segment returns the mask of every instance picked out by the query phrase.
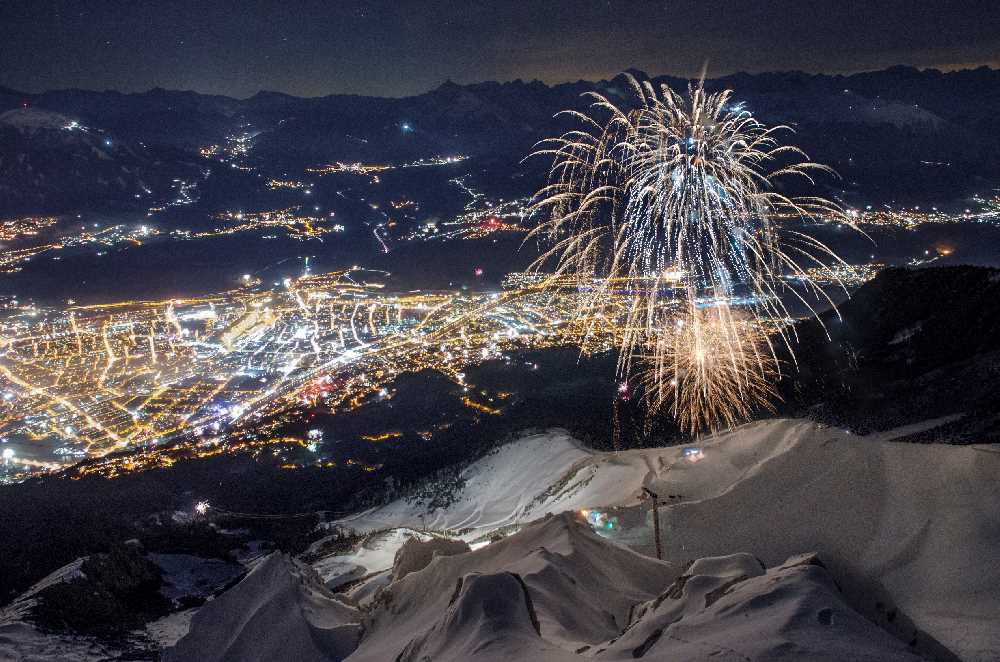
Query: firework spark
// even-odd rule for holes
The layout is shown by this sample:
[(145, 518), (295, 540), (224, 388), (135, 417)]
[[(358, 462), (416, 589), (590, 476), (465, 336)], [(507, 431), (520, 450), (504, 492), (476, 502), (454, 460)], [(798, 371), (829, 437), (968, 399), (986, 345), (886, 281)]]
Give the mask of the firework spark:
[[(590, 112), (565, 111), (580, 126), (541, 144), (535, 154), (553, 158), (549, 184), (537, 193), (532, 209), (544, 219), (530, 234), (549, 246), (533, 267), (538, 271), (555, 266), (548, 282), (564, 286), (568, 279), (585, 285), (589, 295), (581, 298), (581, 318), (598, 324), (614, 294), (629, 293), (627, 310), (619, 313), (623, 333), (618, 371), (627, 378), (635, 360), (654, 367), (645, 372), (701, 392), (677, 393), (673, 410), (684, 426), (696, 432), (711, 420), (732, 423), (746, 411), (734, 400), (729, 413), (720, 412), (721, 396), (711, 399), (718, 416), (702, 417), (701, 396), (712, 391), (703, 381), (716, 374), (721, 381), (734, 377), (726, 371), (710, 369), (693, 381), (665, 370), (687, 363), (670, 327), (679, 310), (713, 338), (685, 337), (682, 348), (703, 347), (735, 356), (744, 325), (728, 312), (712, 323), (688, 312), (708, 302), (725, 311), (738, 296), (754, 322), (789, 318), (782, 294), (797, 298), (811, 311), (816, 298), (831, 300), (808, 276), (805, 269), (838, 259), (829, 248), (806, 234), (775, 228), (776, 217), (842, 216), (835, 205), (819, 197), (791, 198), (775, 191), (774, 183), (785, 177), (799, 177), (813, 184), (812, 174), (831, 170), (810, 161), (798, 147), (780, 144), (776, 136), (789, 127), (766, 127), (732, 99), (730, 91), (707, 93), (703, 80), (689, 87), (686, 95), (627, 76), (635, 100), (627, 108), (596, 92), (590, 94)], [(801, 283), (802, 291), (784, 286), (786, 275)], [(718, 394), (740, 393), (720, 384)]]
[(773, 385), (773, 378), (777, 373), (777, 365), (768, 335), (754, 319), (741, 315), (728, 306), (720, 305), (702, 309), (694, 306), (676, 318), (673, 328), (659, 333), (640, 377), (649, 411), (654, 412), (669, 409), (682, 429), (694, 434), (705, 430), (715, 431), (747, 419), (754, 411), (764, 409), (773, 411), (772, 401), (778, 397)]

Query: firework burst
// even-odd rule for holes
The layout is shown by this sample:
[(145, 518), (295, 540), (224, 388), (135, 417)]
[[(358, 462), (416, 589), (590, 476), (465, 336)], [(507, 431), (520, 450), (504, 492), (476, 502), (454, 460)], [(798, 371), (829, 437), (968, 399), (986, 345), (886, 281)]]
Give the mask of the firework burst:
[[(816, 298), (830, 298), (806, 276), (806, 268), (840, 260), (826, 246), (804, 233), (776, 229), (775, 219), (840, 215), (838, 207), (819, 197), (791, 198), (774, 190), (778, 179), (796, 177), (812, 183), (815, 172), (831, 172), (827, 167), (809, 161), (800, 149), (779, 143), (777, 136), (789, 127), (767, 127), (731, 98), (731, 91), (708, 93), (702, 81), (688, 87), (687, 95), (627, 76), (633, 101), (621, 107), (605, 95), (590, 92), (590, 112), (565, 111), (579, 126), (557, 138), (541, 142), (535, 154), (553, 158), (549, 184), (537, 193), (532, 209), (544, 220), (529, 234), (549, 246), (533, 267), (552, 270), (550, 282), (564, 286), (568, 278), (586, 284), (587, 295), (580, 298), (582, 320), (604, 321), (609, 301), (626, 291), (619, 370), (627, 378), (636, 360), (650, 367), (645, 373), (680, 385), (673, 400), (675, 416), (694, 432), (704, 427), (706, 419), (693, 411), (705, 411), (693, 384), (710, 394), (704, 380), (716, 374), (720, 380), (734, 376), (724, 371), (709, 369), (694, 381), (668, 373), (686, 363), (671, 327), (679, 311), (691, 320), (690, 328), (703, 329), (711, 338), (688, 337), (681, 346), (705, 348), (705, 343), (722, 343), (711, 351), (739, 355), (731, 337), (746, 335), (731, 312), (712, 322), (689, 312), (708, 302), (721, 311), (738, 298), (749, 312), (750, 323), (790, 317), (781, 296), (789, 293), (811, 310)], [(735, 399), (731, 415), (718, 410), (724, 398), (712, 396), (717, 420), (731, 423), (746, 413)], [(800, 290), (784, 286), (787, 276), (801, 284)], [(741, 393), (720, 385), (719, 393)], [(730, 361), (733, 368), (746, 362)]]
[(741, 315), (725, 304), (702, 309), (694, 306), (676, 317), (673, 327), (660, 332), (654, 341), (653, 351), (645, 358), (640, 376), (649, 412), (670, 411), (682, 429), (692, 434), (728, 427), (748, 418), (756, 410), (774, 410), (772, 404), (778, 396), (773, 385), (773, 378), (777, 371), (777, 365), (768, 335), (754, 319)]

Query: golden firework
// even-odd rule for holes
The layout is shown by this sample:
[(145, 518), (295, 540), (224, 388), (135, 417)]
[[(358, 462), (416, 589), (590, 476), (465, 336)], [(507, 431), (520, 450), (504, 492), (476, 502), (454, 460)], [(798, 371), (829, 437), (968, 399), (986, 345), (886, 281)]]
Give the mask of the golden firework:
[(702, 431), (714, 431), (731, 426), (763, 409), (774, 411), (772, 403), (777, 396), (773, 383), (778, 367), (768, 336), (756, 320), (742, 316), (725, 304), (702, 309), (693, 306), (677, 317), (673, 326), (663, 329), (655, 341), (640, 377), (650, 413), (669, 409), (682, 429), (694, 435)]

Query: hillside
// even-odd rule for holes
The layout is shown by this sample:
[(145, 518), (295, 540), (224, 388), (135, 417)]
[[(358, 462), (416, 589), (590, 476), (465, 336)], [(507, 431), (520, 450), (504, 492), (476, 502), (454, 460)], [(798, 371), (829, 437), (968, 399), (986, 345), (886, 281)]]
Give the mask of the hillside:
[[(582, 107), (581, 93), (596, 90), (624, 101), (626, 86), (623, 78), (605, 81), (579, 82), (549, 86), (536, 81), (459, 85), (449, 82), (424, 94), (398, 99), (341, 95), (305, 98), (265, 91), (246, 99), (157, 89), (135, 94), (70, 90), (32, 94), (0, 89), (0, 112), (26, 107), (76, 118), (82, 126), (99, 127), (117, 140), (157, 153), (165, 162), (196, 160), (199, 147), (224, 144), (227, 138), (247, 131), (252, 137), (248, 163), (276, 174), (336, 161), (403, 162), (439, 155), (466, 154), (499, 171), (501, 178), (516, 171), (534, 178), (544, 163), (518, 164), (537, 140), (560, 133), (567, 125), (552, 116), (564, 109)], [(898, 67), (848, 76), (812, 75), (796, 72), (730, 75), (710, 81), (709, 88), (729, 88), (765, 123), (790, 125), (796, 131), (795, 141), (814, 158), (835, 168), (842, 178), (822, 180), (827, 194), (852, 202), (948, 202), (995, 185), (1000, 172), (1000, 71), (984, 68), (949, 73)], [(55, 183), (67, 157), (87, 152), (81, 147), (50, 163), (32, 156), (31, 172), (23, 161), (0, 172), (0, 185), (12, 188), (27, 182), (39, 187), (45, 178), (53, 188), (24, 199), (39, 204), (57, 192)], [(7, 135), (4, 146), (24, 155), (53, 145)], [(683, 89), (685, 80), (659, 76), (652, 80)], [(98, 199), (67, 198), (63, 207), (78, 207)], [(101, 181), (110, 179), (100, 170), (93, 175)]]
[[(437, 558), (425, 568), (393, 582), (387, 574), (391, 555), (407, 537), (383, 537), (363, 544), (382, 549), (363, 570), (340, 566), (353, 577), (370, 576), (337, 599), (360, 605), (363, 633), (352, 659), (496, 659), (580, 659), (603, 647), (609, 659), (624, 659), (643, 649), (651, 659), (715, 659), (721, 654), (768, 660), (792, 653), (821, 659), (913, 659), (906, 649), (936, 659), (990, 660), (1000, 652), (996, 603), (997, 568), (985, 562), (997, 545), (1000, 492), (993, 477), (1000, 468), (1000, 455), (993, 446), (942, 446), (901, 444), (892, 440), (908, 429), (866, 439), (806, 422), (781, 420), (750, 425), (702, 443), (696, 455), (680, 447), (609, 454), (587, 452), (560, 432), (524, 438), (467, 467), (460, 487), (441, 485), (451, 505), (430, 509), (425, 501), (402, 500), (336, 523), (359, 530), (420, 526), (473, 541), (474, 552)], [(227, 659), (224, 644), (210, 634), (217, 618), (232, 620), (249, 605), (225, 595), (196, 619), (191, 634), (167, 659), (192, 659), (194, 649), (210, 659)], [(640, 493), (644, 485), (660, 495), (665, 565), (627, 549), (653, 554), (651, 514)], [(725, 622), (728, 617), (750, 624), (759, 637), (749, 641)], [(797, 564), (786, 559), (814, 551), (823, 564)], [(262, 636), (249, 622), (235, 640)], [(693, 596), (730, 595), (726, 605)], [(832, 622), (838, 627), (819, 636), (814, 627)], [(496, 535), (520, 529), (518, 533), (483, 546)], [(534, 627), (522, 600), (528, 601), (539, 625)], [(589, 527), (574, 521), (585, 506)], [(337, 576), (326, 573), (327, 586), (341, 584)], [(726, 557), (688, 564), (693, 558)], [(873, 621), (898, 637), (892, 640)], [(550, 519), (545, 513), (571, 513)]]
[(804, 414), (863, 433), (896, 427), (919, 419), (952, 416), (955, 420), (930, 432), (912, 436), (910, 440), (966, 443), (1000, 441), (1000, 394), (994, 389), (1000, 369), (1000, 343), (995, 332), (1000, 324), (1000, 270), (969, 267), (946, 267), (930, 269), (888, 269), (855, 292), (838, 310), (796, 325), (795, 364), (781, 384), (786, 412), (798, 416)]
[(35, 213), (52, 210), (127, 207), (151, 203), (168, 190), (174, 177), (199, 177), (194, 154), (185, 155), (174, 150), (155, 150), (140, 142), (120, 139), (100, 129), (86, 126), (78, 117), (32, 107), (9, 110), (0, 114), (0, 213), (28, 212)]

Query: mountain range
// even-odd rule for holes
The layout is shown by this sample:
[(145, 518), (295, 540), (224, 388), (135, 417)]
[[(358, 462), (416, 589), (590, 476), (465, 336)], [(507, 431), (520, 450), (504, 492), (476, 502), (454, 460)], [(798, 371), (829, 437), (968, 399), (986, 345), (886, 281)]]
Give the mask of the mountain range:
[[(198, 159), (197, 149), (246, 131), (252, 138), (247, 163), (266, 169), (291, 170), (334, 161), (399, 161), (459, 153), (538, 176), (543, 163), (518, 164), (536, 141), (562, 132), (566, 121), (552, 117), (562, 109), (583, 107), (585, 91), (599, 91), (621, 101), (627, 96), (627, 83), (621, 75), (611, 80), (547, 85), (537, 81), (460, 85), (450, 82), (424, 94), (399, 99), (345, 95), (305, 98), (265, 90), (247, 99), (159, 89), (141, 93), (75, 90), (27, 93), (0, 87), (0, 112), (35, 109), (60, 114), (121, 146), (110, 158), (136, 177), (117, 186), (97, 186), (93, 195), (82, 194), (89, 177), (77, 174), (64, 183), (70, 160), (80, 174), (104, 158), (72, 132), (55, 126), (27, 130), (17, 114), (0, 116), (0, 211), (81, 208), (133, 204), (142, 182), (159, 169), (183, 178)], [(793, 140), (817, 160), (835, 167), (841, 178), (824, 182), (830, 193), (848, 201), (907, 202), (952, 200), (994, 184), (1000, 172), (1000, 71), (988, 68), (951, 72), (895, 67), (880, 71), (847, 75), (825, 75), (794, 72), (731, 75), (708, 81), (710, 89), (728, 88), (765, 124), (788, 124), (796, 133)], [(689, 81), (659, 76), (652, 81), (683, 89)], [(108, 177), (100, 167), (90, 177), (94, 182)], [(131, 162), (141, 150), (145, 161)]]

